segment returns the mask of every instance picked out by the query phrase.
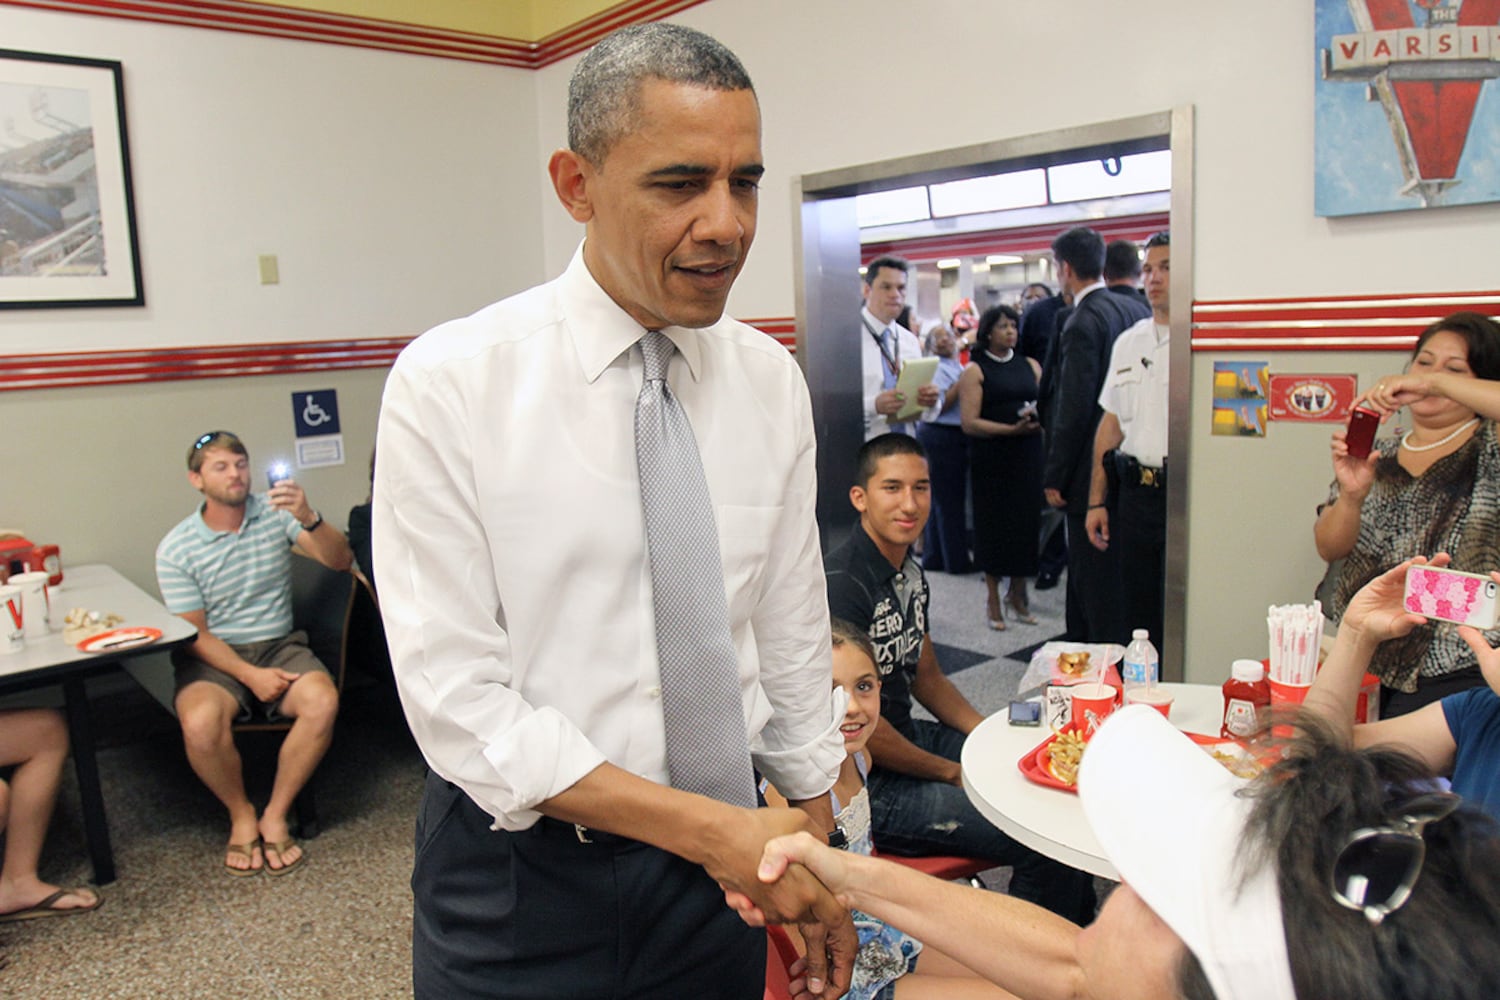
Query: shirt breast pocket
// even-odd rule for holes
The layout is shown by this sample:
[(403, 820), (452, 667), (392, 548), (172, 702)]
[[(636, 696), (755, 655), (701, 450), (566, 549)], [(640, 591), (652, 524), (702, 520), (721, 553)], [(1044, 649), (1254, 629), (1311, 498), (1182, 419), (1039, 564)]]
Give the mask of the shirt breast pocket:
[(1129, 420), (1135, 416), (1143, 381), (1143, 374), (1140, 368), (1133, 366), (1122, 371), (1117, 371), (1111, 374), (1113, 397), (1119, 408), (1115, 412), (1122, 419)]
[(719, 505), (716, 510), (721, 559), (731, 620), (736, 623), (746, 620), (759, 601), (774, 536), (783, 511), (782, 506)]

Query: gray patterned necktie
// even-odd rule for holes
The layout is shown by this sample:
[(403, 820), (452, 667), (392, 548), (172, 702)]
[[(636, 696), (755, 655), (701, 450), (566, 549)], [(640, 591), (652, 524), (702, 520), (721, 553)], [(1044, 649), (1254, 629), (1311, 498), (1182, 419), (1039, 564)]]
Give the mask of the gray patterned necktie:
[(666, 382), (667, 367), (675, 347), (661, 332), (649, 331), (640, 341), (644, 359), (644, 379), (635, 410), (636, 453), (652, 584), (669, 776), (672, 786), (745, 807), (756, 806), (755, 790), (712, 505), (691, 424)]

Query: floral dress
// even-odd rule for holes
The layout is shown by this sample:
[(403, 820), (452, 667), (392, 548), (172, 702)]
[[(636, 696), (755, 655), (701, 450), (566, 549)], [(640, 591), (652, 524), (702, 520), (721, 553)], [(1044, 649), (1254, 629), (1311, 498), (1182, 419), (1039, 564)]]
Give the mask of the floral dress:
[[(882, 991), (891, 983), (913, 969), (922, 946), (920, 941), (882, 921), (855, 909), (851, 914), (857, 932), (859, 945), (851, 985), (845, 1000), (881, 1000), (889, 994)], [(847, 805), (841, 806), (835, 795), (833, 801), (836, 822), (847, 838), (847, 850), (868, 856), (873, 853), (870, 804), (867, 788), (862, 787)], [(856, 754), (855, 759), (862, 779), (867, 773), (868, 767), (862, 754)]]

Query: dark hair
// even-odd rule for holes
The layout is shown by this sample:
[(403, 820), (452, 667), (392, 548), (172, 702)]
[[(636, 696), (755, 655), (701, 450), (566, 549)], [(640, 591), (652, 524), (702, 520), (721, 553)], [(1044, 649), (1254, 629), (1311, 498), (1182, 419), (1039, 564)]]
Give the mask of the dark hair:
[(736, 56), (724, 45), (704, 33), (680, 25), (656, 22), (623, 27), (602, 38), (579, 62), (570, 79), (568, 101), (568, 147), (596, 167), (602, 164), (613, 143), (636, 127), (641, 86), (647, 78), (723, 91), (754, 90), (749, 76)]
[(1410, 358), (1415, 359), (1430, 338), (1440, 332), (1450, 332), (1464, 340), (1467, 348), (1467, 361), (1470, 369), (1477, 378), (1489, 380), (1500, 380), (1500, 324), (1477, 312), (1462, 311), (1452, 314), (1426, 328), (1419, 336)]
[(1041, 282), (1033, 282), (1026, 285), (1023, 292), (1036, 288), (1040, 289), (1045, 293), (1045, 297), (1051, 297), (1054, 293), (1051, 287), (1045, 283)]
[(888, 457), (899, 455), (914, 455), (921, 458), (925, 461), (927, 456), (924, 448), (915, 438), (903, 433), (890, 432), (876, 436), (865, 442), (860, 449), (857, 456), (857, 485), (865, 487), (876, 473), (879, 462)]
[(1333, 899), (1330, 886), (1334, 862), (1355, 830), (1388, 825), (1413, 798), (1436, 791), (1436, 783), (1423, 764), (1402, 752), (1386, 749), (1353, 750), (1319, 719), (1303, 714), (1296, 720), (1301, 733), (1284, 756), (1248, 789), (1256, 801), (1243, 838), (1248, 864), (1275, 864), (1293, 983), (1298, 997), (1320, 1000), (1395, 1000), (1410, 997), (1442, 997), (1446, 1000), (1481, 1000), (1495, 996), (1500, 983), (1500, 824), (1468, 805), (1425, 828), (1425, 861), (1409, 900), (1377, 926)]
[(912, 322), (912, 306), (909, 304), (905, 304), (896, 317), (896, 323), (906, 329), (915, 331)]
[(973, 344), (974, 348), (984, 351), (989, 349), (991, 337), (995, 327), (1002, 317), (1008, 318), (1018, 326), (1020, 317), (1014, 309), (1007, 305), (1002, 304), (988, 308), (982, 315), (978, 323)]
[(187, 454), (187, 466), (190, 471), (196, 473), (200, 471), (207, 451), (215, 449), (227, 450), (236, 455), (248, 456), (248, 451), (239, 437), (230, 431), (217, 430), (205, 433), (194, 440)]
[(1170, 233), (1167, 229), (1156, 233), (1149, 237), (1143, 249), (1149, 250), (1158, 247), (1170, 247)]
[(1051, 244), (1051, 251), (1058, 260), (1069, 265), (1080, 280), (1089, 281), (1100, 278), (1105, 258), (1105, 246), (1102, 236), (1096, 231), (1087, 227), (1074, 227), (1057, 236)]
[(868, 284), (878, 277), (879, 270), (886, 268), (898, 270), (904, 274), (908, 274), (910, 266), (908, 261), (899, 257), (886, 255), (878, 257), (871, 261), (866, 266), (864, 281)]
[(1103, 275), (1107, 283), (1114, 283), (1124, 281), (1132, 281), (1139, 278), (1142, 270), (1140, 258), (1140, 251), (1135, 243), (1129, 240), (1121, 239), (1110, 242), (1106, 248)]
[(842, 645), (847, 645), (855, 647), (874, 664), (876, 663), (876, 653), (872, 642), (867, 632), (842, 619), (836, 617), (831, 619), (832, 646), (836, 648)]

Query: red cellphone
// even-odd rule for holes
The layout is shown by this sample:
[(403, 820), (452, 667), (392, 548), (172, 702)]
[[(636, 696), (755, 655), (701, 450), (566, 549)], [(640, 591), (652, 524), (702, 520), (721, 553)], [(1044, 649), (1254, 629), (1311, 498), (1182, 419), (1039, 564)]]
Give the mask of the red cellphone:
[(1351, 411), (1345, 440), (1349, 455), (1354, 458), (1361, 459), (1366, 458), (1371, 452), (1376, 431), (1380, 422), (1380, 415), (1377, 411), (1363, 407), (1354, 407)]

